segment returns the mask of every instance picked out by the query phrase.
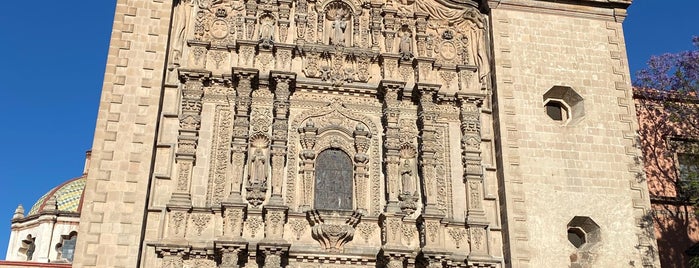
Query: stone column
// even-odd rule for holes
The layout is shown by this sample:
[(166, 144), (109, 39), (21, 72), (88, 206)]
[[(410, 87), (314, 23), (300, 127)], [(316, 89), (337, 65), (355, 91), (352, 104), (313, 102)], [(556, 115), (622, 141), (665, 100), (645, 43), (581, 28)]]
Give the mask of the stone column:
[(427, 22), (427, 18), (429, 14), (421, 12), (415, 12), (416, 26), (416, 35), (415, 33), (417, 49), (416, 47), (416, 53), (415, 53), (417, 57), (427, 57), (426, 53), (426, 42), (428, 35), (426, 34)]
[(464, 171), (463, 178), (466, 186), (467, 200), (467, 222), (485, 222), (485, 211), (482, 203), (483, 171), (481, 163), (481, 154), (480, 145), (481, 141), (480, 106), (483, 100), (483, 96), (479, 95), (474, 95), (458, 94), (460, 105), (461, 135), (462, 161)]
[(357, 207), (360, 213), (364, 214), (368, 212), (369, 206), (367, 202), (367, 193), (369, 192), (368, 185), (369, 172), (368, 167), (369, 157), (367, 153), (370, 141), (371, 133), (365, 130), (365, 126), (360, 122), (353, 133), (354, 137), (355, 147), (357, 153), (354, 157), (355, 166), (354, 179), (355, 184), (356, 202)]
[(304, 127), (299, 128), (302, 149), (300, 153), (301, 164), (300, 174), (302, 175), (301, 184), (301, 189), (302, 201), (299, 209), (304, 212), (311, 209), (311, 203), (314, 199), (313, 192), (315, 178), (314, 177), (314, 168), (316, 153), (315, 155), (314, 147), (317, 140), (316, 136), (318, 129), (315, 127), (313, 122), (309, 118)]
[(279, 6), (279, 38), (278, 43), (287, 43), (288, 30), (290, 25), (290, 21), (289, 19), (292, 2), (291, 0), (278, 0)]
[(420, 144), (420, 162), (422, 173), (422, 186), (426, 201), (424, 214), (428, 215), (443, 216), (438, 207), (437, 198), (437, 178), (436, 169), (437, 161), (436, 156), (437, 144), (435, 127), (437, 114), (434, 99), (435, 95), (438, 91), (440, 86), (432, 84), (418, 83), (417, 88), (418, 94), (420, 94), (418, 119), (421, 124), (421, 134), (422, 140)]
[(464, 172), (463, 178), (466, 189), (467, 197), (467, 209), (466, 222), (469, 229), (468, 234), (469, 234), (470, 248), (469, 258), (481, 258), (489, 256), (487, 237), (488, 222), (483, 204), (483, 172), (480, 146), (481, 140), (480, 106), (484, 100), (484, 95), (466, 94), (457, 94), (460, 106), (461, 133), (462, 161)]
[(237, 97), (235, 103), (235, 111), (233, 127), (232, 148), (232, 164), (231, 193), (227, 199), (227, 203), (239, 203), (243, 202), (241, 195), (241, 189), (248, 146), (249, 113), (251, 101), (252, 82), (257, 75), (257, 70), (253, 69), (235, 68), (232, 73), (238, 79), (238, 84), (236, 89), (237, 93)]
[(394, 54), (393, 48), (396, 31), (396, 15), (397, 11), (392, 9), (384, 9), (384, 27), (385, 41), (385, 53)]
[(181, 77), (185, 81), (184, 88), (181, 90), (182, 94), (181, 109), (179, 117), (180, 124), (177, 149), (175, 158), (177, 169), (176, 187), (168, 204), (168, 208), (178, 207), (187, 209), (191, 207), (191, 192), (190, 194), (192, 170), (196, 162), (196, 154), (201, 117), (203, 89), (203, 81), (210, 75), (209, 72), (189, 71), (181, 71)]
[(381, 83), (381, 88), (383, 91), (383, 112), (385, 125), (384, 128), (384, 148), (385, 152), (384, 163), (386, 186), (388, 193), (388, 199), (386, 211), (394, 213), (400, 211), (398, 196), (401, 190), (400, 171), (400, 146), (399, 135), (400, 130), (398, 125), (400, 112), (399, 107), (400, 102), (398, 98), (399, 91), (405, 86), (405, 82), (383, 80)]
[(379, 52), (379, 42), (381, 34), (381, 30), (383, 26), (383, 19), (381, 15), (383, 2), (381, 1), (371, 1), (370, 6), (371, 4), (371, 27), (370, 25), (372, 40), (372, 50)]
[(289, 99), (291, 92), (291, 84), (295, 78), (295, 73), (278, 72), (274, 71), (270, 74), (275, 83), (274, 114), (272, 129), (272, 143), (271, 147), (272, 155), (272, 174), (271, 181), (272, 195), (270, 200), (270, 204), (277, 205), (283, 205), (282, 194), (282, 187), (284, 180), (284, 168), (286, 161), (287, 150), (288, 130)]

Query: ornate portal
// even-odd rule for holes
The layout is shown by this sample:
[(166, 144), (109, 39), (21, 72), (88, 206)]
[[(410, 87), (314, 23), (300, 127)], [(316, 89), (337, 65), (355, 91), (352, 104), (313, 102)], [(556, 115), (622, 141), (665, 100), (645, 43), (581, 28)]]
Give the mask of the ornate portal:
[[(599, 1), (483, 0), (118, 0), (90, 167), (86, 180), (74, 265), (78, 267), (279, 267), (292, 268), (386, 267), (397, 268), (495, 267), (499, 268), (554, 267), (656, 267), (657, 254), (649, 220), (650, 204), (641, 171), (622, 23), (631, 0)], [(552, 117), (546, 110), (552, 107), (566, 113), (566, 119)], [(46, 239), (30, 233), (37, 243), (37, 251)], [(26, 258), (26, 244), (19, 253)]]
[[(491, 91), (485, 34), (488, 17), (479, 12), (477, 2), (456, 3), (428, 0), (393, 2), (254, 0), (200, 0), (176, 2), (166, 86), (178, 92), (178, 131), (166, 132), (177, 141), (172, 167), (177, 175), (172, 186), (155, 188), (154, 195), (170, 197), (155, 201), (166, 206), (164, 243), (153, 243), (161, 267), (332, 267), (336, 265), (390, 267), (499, 266), (488, 239), (491, 221), (485, 214), (485, 186), (480, 147), (481, 134), (480, 111)], [(468, 203), (458, 202), (469, 193)]]

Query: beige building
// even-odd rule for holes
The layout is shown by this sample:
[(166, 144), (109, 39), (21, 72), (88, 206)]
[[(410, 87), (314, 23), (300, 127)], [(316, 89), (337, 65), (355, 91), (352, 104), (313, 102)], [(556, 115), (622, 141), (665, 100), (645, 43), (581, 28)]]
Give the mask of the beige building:
[(531, 1), (411, 0), (259, 0), (118, 0), (89, 171), (87, 176), (73, 267), (622, 267), (659, 267), (651, 225), (647, 220), (650, 205), (635, 140), (635, 116), (621, 23), (632, 0)]

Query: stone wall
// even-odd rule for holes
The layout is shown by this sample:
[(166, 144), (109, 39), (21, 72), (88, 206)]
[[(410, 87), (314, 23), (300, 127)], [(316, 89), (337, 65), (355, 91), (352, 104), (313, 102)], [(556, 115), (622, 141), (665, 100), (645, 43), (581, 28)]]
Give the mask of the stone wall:
[[(575, 264), (584, 267), (613, 267), (623, 263), (636, 267), (657, 265), (652, 235), (643, 217), (649, 212), (649, 201), (634, 139), (636, 128), (621, 22), (623, 15), (617, 10), (605, 10), (583, 6), (573, 7), (562, 4), (523, 1), (521, 5), (501, 5), (493, 11), (493, 38), (497, 80), (498, 122), (503, 169), (500, 179), (506, 191), (507, 231), (508, 248), (513, 267), (564, 267)], [(590, 217), (599, 227), (601, 238), (598, 242), (576, 248), (566, 237), (575, 216)], [(566, 103), (562, 107), (568, 118), (558, 121), (548, 117), (545, 105), (549, 99)]]
[(137, 267), (142, 239), (144, 212), (150, 181), (151, 164), (158, 119), (159, 107), (170, 20), (171, 2), (162, 0), (118, 0), (110, 44), (105, 75), (95, 131), (95, 136), (85, 192), (77, 245), (73, 267)]

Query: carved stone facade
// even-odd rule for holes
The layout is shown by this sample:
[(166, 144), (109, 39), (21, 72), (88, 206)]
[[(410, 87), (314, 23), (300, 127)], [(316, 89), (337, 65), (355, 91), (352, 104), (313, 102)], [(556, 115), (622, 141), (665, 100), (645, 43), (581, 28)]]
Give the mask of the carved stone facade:
[[(633, 123), (613, 121), (633, 113), (633, 106), (598, 107), (630, 99), (620, 21), (630, 1), (563, 3), (528, 0), (516, 5), (498, 1), (444, 0), (367, 1), (345, 0), (183, 0), (168, 2), (144, 0), (153, 9), (147, 12), (128, 1), (119, 1), (117, 18), (171, 18), (169, 30), (137, 28), (134, 33), (115, 36), (111, 45), (139, 48), (144, 40), (157, 35), (159, 42), (142, 45), (159, 53), (155, 64), (150, 56), (145, 64), (165, 66), (161, 88), (136, 91), (116, 82), (115, 90), (105, 88), (105, 108), (121, 98), (134, 109), (100, 109), (95, 154), (86, 192), (87, 215), (80, 229), (86, 236), (78, 246), (78, 267), (128, 266), (157, 267), (563, 267), (570, 264), (570, 243), (565, 240), (566, 222), (577, 215), (589, 216), (599, 223), (607, 247), (619, 253), (598, 253), (596, 267), (630, 262), (634, 267), (653, 265), (657, 258), (647, 254), (654, 246), (636, 223), (649, 200), (638, 192), (645, 184), (635, 180), (633, 144), (627, 139), (635, 127)], [(586, 118), (568, 126), (547, 119), (539, 94), (561, 83), (575, 87), (587, 103)], [(572, 75), (553, 68), (541, 73), (546, 51), (576, 51), (580, 47), (595, 63)], [(133, 214), (145, 206), (145, 217), (132, 219), (94, 204), (114, 202), (105, 185), (123, 187), (123, 203)], [(92, 231), (122, 225), (136, 236), (106, 239)], [(112, 241), (129, 256), (109, 261), (90, 252), (108, 252)], [(130, 154), (124, 151), (143, 146), (115, 146), (131, 134), (150, 149)], [(619, 164), (601, 171), (592, 152), (604, 149), (606, 159)], [(128, 69), (140, 60), (115, 54), (110, 64)], [(590, 36), (583, 40), (554, 26), (557, 19)], [(146, 130), (120, 126), (130, 120), (153, 127)], [(118, 111), (143, 112), (142, 117), (111, 115)], [(568, 43), (541, 35), (540, 31), (565, 36)], [(555, 140), (577, 143), (545, 146)], [(113, 221), (113, 225), (94, 228), (96, 223)], [(577, 197), (571, 201), (560, 195), (561, 191)], [(106, 164), (124, 157), (127, 164)], [(615, 74), (593, 73), (614, 68)], [(607, 135), (602, 141), (586, 136)], [(617, 91), (595, 87), (616, 86)], [(611, 205), (619, 213), (607, 213)], [(151, 80), (162, 77), (153, 71)]]

